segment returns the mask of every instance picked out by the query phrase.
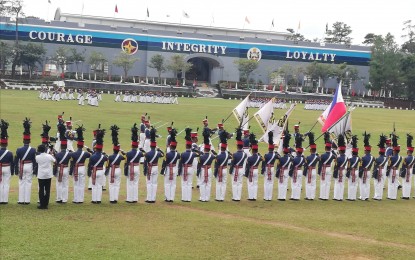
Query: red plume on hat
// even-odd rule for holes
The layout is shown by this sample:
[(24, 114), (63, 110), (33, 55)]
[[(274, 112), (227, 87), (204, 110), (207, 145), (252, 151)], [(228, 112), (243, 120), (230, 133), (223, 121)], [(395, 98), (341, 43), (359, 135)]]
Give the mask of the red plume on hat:
[(296, 150), (297, 152), (302, 153), (303, 151), (302, 143), (304, 140), (302, 136), (300, 135), (296, 135), (295, 138), (295, 144)]
[(203, 133), (202, 133), (204, 140), (203, 138), (204, 142), (204, 149), (209, 149), (209, 150), (211, 149), (210, 144), (210, 130), (208, 128), (204, 128)]
[(371, 151), (371, 147), (369, 142), (370, 140), (371, 135), (365, 131), (363, 135), (364, 137), (364, 147), (365, 151)]
[(96, 141), (95, 148), (98, 149), (103, 149), (104, 139), (105, 134), (106, 130), (104, 129), (100, 129), (100, 125), (101, 127), (100, 123), (99, 126), (97, 130), (96, 131)]
[(414, 151), (414, 147), (412, 145), (413, 137), (412, 135), (408, 133), (407, 136), (407, 150), (412, 152)]
[(227, 142), (229, 134), (229, 133), (224, 130), (225, 131), (221, 131), (219, 135), (220, 143), (221, 148), (227, 148)]
[(156, 132), (157, 130), (153, 127), (151, 127), (150, 134), (150, 147), (155, 147), (157, 146), (156, 139)]
[(191, 134), (192, 129), (190, 128), (186, 128), (185, 131), (185, 135), (184, 139), (186, 140), (186, 145), (192, 145)]
[(308, 136), (309, 141), (309, 145), (310, 149), (316, 149), (317, 147), (315, 143), (314, 133), (313, 132), (309, 132), (305, 135)]
[(325, 147), (330, 147), (332, 146), (331, 142), (330, 133), (326, 131), (324, 134), (324, 137)]
[(170, 144), (168, 145), (175, 147), (177, 146), (177, 142), (176, 138), (177, 134), (177, 130), (174, 128), (173, 127), (170, 131)]
[(284, 134), (283, 143), (283, 152), (285, 153), (289, 153), (290, 151), (289, 143), (291, 138), (291, 136), (288, 130), (286, 130), (282, 133)]
[(85, 129), (82, 124), (81, 126), (78, 126), (75, 130), (77, 134), (77, 145), (79, 146), (83, 146), (84, 144), (84, 138), (83, 133), (85, 130)]
[(131, 142), (132, 140), (131, 145), (134, 147), (138, 147), (138, 128), (136, 123), (134, 123), (133, 127), (131, 129)]
[(249, 139), (251, 147), (253, 150), (257, 150), (258, 148), (258, 140), (257, 142), (256, 137), (254, 133), (252, 133), (249, 135)]
[(378, 143), (379, 151), (379, 152), (384, 153), (385, 151), (385, 146), (387, 138), (385, 135), (381, 134), (379, 140), (379, 145)]
[(112, 140), (113, 146), (113, 150), (119, 150), (120, 148), (120, 146), (118, 138), (118, 133), (120, 128), (116, 125), (115, 124), (110, 127)]
[(268, 149), (272, 149), (273, 150), (275, 148), (273, 140), (273, 131), (269, 131), (268, 134)]
[(66, 135), (66, 129), (65, 125), (62, 120), (61, 122), (58, 123), (58, 127), (59, 137), (61, 144), (62, 145), (67, 145), (67, 139), (65, 133)]
[(1, 134), (0, 132), (1, 144), (7, 144), (8, 142), (8, 130), (7, 132), (9, 125), (9, 123), (2, 119), (1, 118), (0, 124)]
[(354, 153), (358, 153), (358, 139), (356, 135), (353, 135), (352, 138), (352, 152)]
[(346, 149), (345, 139), (343, 134), (339, 134), (338, 137), (338, 150), (341, 151), (345, 151)]
[(31, 139), (30, 135), (31, 135), (30, 129), (31, 127), (31, 123), (30, 119), (26, 117), (23, 122), (24, 131), (23, 134), (23, 139), (25, 140), (29, 140)]

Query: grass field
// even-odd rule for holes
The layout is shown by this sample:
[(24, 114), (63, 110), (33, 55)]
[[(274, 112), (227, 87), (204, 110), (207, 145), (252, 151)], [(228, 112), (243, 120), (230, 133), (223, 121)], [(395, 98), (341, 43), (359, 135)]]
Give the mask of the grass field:
[[(32, 204), (25, 206), (17, 205), (18, 187), (17, 176), (12, 176), (9, 205), (0, 205), (0, 254), (2, 259), (54, 259), (58, 258), (145, 259), (205, 259), (209, 258), (242, 259), (415, 259), (415, 253), (415, 200), (353, 202), (315, 201), (247, 201), (246, 181), (244, 179), (243, 200), (237, 203), (231, 201), (231, 187), (228, 180), (227, 202), (219, 203), (214, 201), (207, 203), (198, 202), (198, 190), (194, 188), (192, 204), (180, 203), (180, 187), (179, 178), (176, 193), (176, 202), (170, 205), (163, 202), (163, 180), (159, 177), (157, 203), (153, 204), (143, 203), (145, 196), (145, 176), (140, 177), (139, 204), (120, 203), (113, 205), (108, 202), (108, 191), (104, 192), (102, 204), (55, 204), (55, 179), (52, 183), (51, 204), (48, 211), (36, 210), (37, 180), (33, 179)], [(14, 151), (20, 145), (23, 130), (22, 121), (26, 116), (32, 119), (32, 147), (40, 143), (41, 123), (49, 119), (54, 126), (58, 115), (64, 110), (66, 120), (72, 115), (73, 121), (81, 120), (87, 131), (85, 135), (87, 145), (93, 140), (91, 132), (100, 122), (105, 129), (116, 123), (120, 128), (120, 141), (123, 149), (128, 150), (130, 142), (130, 128), (134, 122), (139, 123), (139, 116), (146, 112), (150, 114), (152, 121), (172, 122), (180, 131), (187, 125), (194, 129), (201, 126), (201, 120), (207, 115), (212, 125), (227, 117), (231, 110), (241, 101), (212, 99), (179, 99), (180, 105), (113, 103), (114, 95), (104, 95), (104, 99), (99, 108), (86, 106), (80, 108), (75, 101), (40, 101), (36, 91), (0, 90), (0, 117), (9, 121), (10, 150)], [(405, 133), (414, 131), (414, 111), (402, 111), (358, 108), (353, 113), (353, 133), (360, 135), (365, 130), (372, 133), (372, 147), (378, 143), (378, 134), (391, 132), (394, 121), (398, 133), (402, 138), (399, 143), (404, 147), (406, 143)], [(320, 112), (316, 111), (305, 111), (300, 104), (290, 117), (290, 123), (301, 121), (302, 132), (311, 128)], [(232, 116), (224, 125), (229, 131), (233, 131), (237, 120)], [(125, 200), (125, 176), (121, 180), (120, 202)], [(111, 141), (109, 132), (105, 139), (104, 150), (111, 152)], [(166, 132), (164, 127), (159, 131), (163, 137), (158, 140), (160, 146), (164, 145)], [(180, 152), (184, 147), (184, 136), (178, 136)], [(259, 134), (258, 126), (253, 121), (251, 130)], [(262, 198), (263, 183), (261, 178), (258, 198)], [(91, 193), (86, 191), (86, 201), (90, 201)], [(234, 141), (230, 140), (230, 150), (234, 150)], [(266, 146), (262, 144), (260, 152), (265, 153)], [(276, 115), (281, 116), (284, 111), (276, 110)], [(71, 180), (69, 197), (73, 197)], [(323, 141), (319, 140), (319, 151), (323, 146)], [(363, 148), (362, 137), (359, 145)], [(318, 134), (317, 126), (314, 131)]]

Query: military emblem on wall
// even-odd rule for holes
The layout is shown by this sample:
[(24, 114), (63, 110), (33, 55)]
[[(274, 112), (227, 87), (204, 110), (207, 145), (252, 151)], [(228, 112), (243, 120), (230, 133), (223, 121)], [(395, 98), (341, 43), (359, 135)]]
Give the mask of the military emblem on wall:
[(261, 59), (262, 55), (261, 51), (259, 51), (261, 50), (255, 47), (251, 48), (250, 48), (247, 53), (247, 57), (249, 60), (253, 60), (258, 61)]
[(123, 41), (121, 45), (122, 50), (127, 54), (132, 55), (136, 53), (138, 49), (138, 43), (134, 39), (128, 38)]

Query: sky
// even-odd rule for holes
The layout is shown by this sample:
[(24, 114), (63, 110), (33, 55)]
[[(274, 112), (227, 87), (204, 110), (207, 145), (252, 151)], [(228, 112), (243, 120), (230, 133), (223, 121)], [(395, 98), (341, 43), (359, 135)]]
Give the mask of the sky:
[[(144, 20), (209, 26), (270, 31), (285, 32), (287, 28), (292, 28), (311, 40), (315, 38), (324, 38), (326, 25), (330, 28), (333, 23), (337, 21), (343, 22), (352, 28), (352, 44), (361, 45), (367, 32), (384, 35), (390, 32), (394, 36), (397, 43), (402, 44), (405, 40), (402, 29), (404, 21), (409, 20), (415, 25), (415, 0), (398, 0), (392, 1), (380, 0), (376, 1), (370, 0), (350, 0), (346, 1), (324, 0), (260, 0), (254, 1), (238, 0), (207, 0), (203, 1), (193, 0), (50, 0), (50, 4), (45, 0), (24, 0), (24, 11), (27, 16), (34, 16), (46, 19), (53, 20), (56, 9), (61, 8), (62, 13), (81, 14), (86, 15)], [(183, 12), (187, 13), (189, 17), (185, 19)], [(147, 8), (149, 12), (149, 18), (147, 18)], [(114, 12), (117, 5), (118, 13)]]

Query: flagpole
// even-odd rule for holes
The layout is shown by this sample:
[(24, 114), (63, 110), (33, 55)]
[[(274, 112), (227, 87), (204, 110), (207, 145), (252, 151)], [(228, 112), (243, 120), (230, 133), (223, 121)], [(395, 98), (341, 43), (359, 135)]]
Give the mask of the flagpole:
[(224, 123), (230, 118), (233, 113), (233, 110), (228, 116), (222, 123)]
[(316, 121), (312, 127), (308, 132), (311, 132), (318, 122), (318, 120), (316, 120)]

